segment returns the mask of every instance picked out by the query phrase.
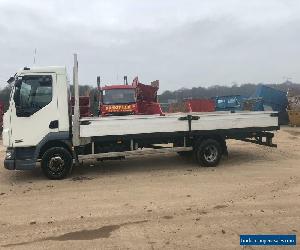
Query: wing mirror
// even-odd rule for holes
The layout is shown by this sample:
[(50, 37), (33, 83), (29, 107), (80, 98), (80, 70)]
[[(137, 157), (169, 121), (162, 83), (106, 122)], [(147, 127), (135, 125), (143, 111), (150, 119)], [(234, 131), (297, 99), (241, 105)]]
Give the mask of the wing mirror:
[(15, 88), (13, 100), (14, 100), (16, 108), (18, 106), (20, 106), (20, 91), (22, 80), (17, 80), (15, 84)]

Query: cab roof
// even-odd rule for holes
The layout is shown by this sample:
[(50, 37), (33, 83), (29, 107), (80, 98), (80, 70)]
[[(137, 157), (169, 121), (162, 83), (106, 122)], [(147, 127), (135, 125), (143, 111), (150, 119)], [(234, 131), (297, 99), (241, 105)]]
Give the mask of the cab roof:
[(36, 73), (53, 73), (60, 74), (65, 74), (67, 73), (66, 68), (65, 66), (48, 66), (46, 67), (25, 67), (21, 69), (17, 72), (17, 74), (21, 74)]

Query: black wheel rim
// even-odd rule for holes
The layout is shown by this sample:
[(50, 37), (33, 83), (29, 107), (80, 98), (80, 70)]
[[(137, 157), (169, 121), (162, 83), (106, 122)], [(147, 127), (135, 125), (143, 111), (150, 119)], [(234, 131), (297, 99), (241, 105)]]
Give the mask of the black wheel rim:
[(50, 172), (54, 175), (58, 175), (63, 172), (64, 168), (65, 168), (65, 164), (63, 156), (59, 154), (54, 154), (50, 159), (48, 164), (48, 168)]
[(209, 145), (205, 147), (203, 153), (204, 158), (208, 163), (212, 163), (215, 162), (218, 156), (218, 150), (216, 146), (214, 145)]

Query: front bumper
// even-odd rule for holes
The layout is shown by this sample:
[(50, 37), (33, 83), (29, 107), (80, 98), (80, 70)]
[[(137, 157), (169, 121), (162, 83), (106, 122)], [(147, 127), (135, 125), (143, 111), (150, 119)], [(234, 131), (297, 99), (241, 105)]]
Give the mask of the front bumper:
[(7, 148), (6, 157), (4, 161), (4, 167), (9, 170), (31, 170), (35, 168), (36, 166), (36, 160), (34, 156), (34, 148), (30, 147), (31, 148)]
[(5, 159), (4, 162), (4, 167), (9, 170), (14, 170), (15, 168), (15, 160), (13, 159), (14, 160), (9, 160)]
[(14, 160), (9, 160), (5, 159), (4, 162), (4, 167), (9, 170), (31, 170), (35, 168), (36, 166), (36, 161), (32, 160), (18, 160), (12, 159)]

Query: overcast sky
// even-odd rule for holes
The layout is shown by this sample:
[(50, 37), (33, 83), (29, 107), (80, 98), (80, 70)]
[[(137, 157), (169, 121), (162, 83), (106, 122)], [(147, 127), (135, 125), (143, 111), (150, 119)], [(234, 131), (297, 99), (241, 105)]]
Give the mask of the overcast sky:
[(74, 0), (70, 1), (56, 0), (51, 1), (41, 0), (0, 0), (0, 78), (1, 86), (19, 67), (32, 66), (33, 62), (34, 49), (37, 48), (36, 65), (40, 66), (55, 65), (65, 65), (71, 73), (73, 53), (77, 51), (79, 58), (79, 78), (81, 84), (95, 84), (96, 76), (101, 75), (104, 83), (122, 83), (122, 75), (127, 74), (130, 80), (137, 74), (141, 82), (147, 83), (156, 79), (160, 80), (161, 90), (198, 86), (208, 86), (218, 84), (230, 85), (234, 82), (241, 83), (251, 82), (255, 83), (262, 82), (275, 83), (282, 82), (289, 76), (294, 81), (300, 83), (300, 0), (150, 0), (88, 0), (84, 1)]

